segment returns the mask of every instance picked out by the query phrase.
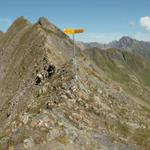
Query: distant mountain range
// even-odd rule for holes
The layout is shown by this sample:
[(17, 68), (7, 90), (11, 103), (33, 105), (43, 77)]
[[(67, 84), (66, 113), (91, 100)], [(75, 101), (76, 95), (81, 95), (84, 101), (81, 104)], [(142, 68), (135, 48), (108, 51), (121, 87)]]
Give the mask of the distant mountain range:
[(144, 41), (139, 41), (130, 37), (126, 36), (124, 36), (117, 41), (113, 41), (107, 44), (105, 44), (94, 42), (86, 43), (82, 42), (78, 42), (79, 47), (83, 50), (85, 49), (94, 48), (99, 48), (105, 50), (105, 49), (114, 48), (122, 50), (126, 50), (142, 56), (150, 58), (150, 42)]

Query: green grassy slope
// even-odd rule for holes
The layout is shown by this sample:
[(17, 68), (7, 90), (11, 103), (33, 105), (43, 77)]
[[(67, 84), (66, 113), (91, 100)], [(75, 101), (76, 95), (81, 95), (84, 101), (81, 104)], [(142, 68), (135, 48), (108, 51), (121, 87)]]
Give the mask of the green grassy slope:
[(86, 49), (84, 52), (105, 72), (107, 76), (108, 76), (113, 80), (117, 82), (128, 92), (134, 96), (135, 96), (149, 103), (150, 103), (149, 99), (150, 83), (150, 70), (149, 66), (150, 64), (150, 60), (136, 55), (130, 52), (126, 51), (122, 51), (115, 49), (102, 50), (95, 48), (91, 49)]

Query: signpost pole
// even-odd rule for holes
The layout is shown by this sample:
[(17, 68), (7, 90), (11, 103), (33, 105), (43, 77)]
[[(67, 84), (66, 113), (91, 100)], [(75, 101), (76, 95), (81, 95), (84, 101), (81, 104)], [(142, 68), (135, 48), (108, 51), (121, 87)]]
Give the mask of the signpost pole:
[(73, 34), (73, 68), (75, 81), (77, 78), (77, 64), (76, 55), (75, 42), (75, 34)]
[(78, 79), (77, 72), (77, 66), (76, 53), (75, 40), (75, 34), (82, 33), (85, 31), (82, 29), (75, 29), (67, 28), (69, 29), (64, 29), (64, 33), (67, 34), (72, 34), (73, 40), (73, 71), (74, 79), (77, 80)]

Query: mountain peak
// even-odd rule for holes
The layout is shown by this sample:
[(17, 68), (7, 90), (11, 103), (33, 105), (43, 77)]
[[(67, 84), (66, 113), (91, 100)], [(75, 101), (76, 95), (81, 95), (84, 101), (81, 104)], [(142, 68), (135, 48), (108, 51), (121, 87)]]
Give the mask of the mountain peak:
[(37, 23), (38, 24), (44, 29), (55, 33), (61, 33), (62, 35), (62, 31), (55, 26), (55, 25), (48, 21), (48, 19), (44, 17), (40, 17)]
[(128, 36), (124, 36), (120, 38), (119, 42), (122, 42), (129, 43), (133, 42), (134, 39)]
[(128, 36), (123, 36), (119, 39), (121, 40), (125, 39), (128, 40), (132, 40), (134, 39)]
[(121, 38), (120, 39), (118, 42), (119, 49), (120, 48), (125, 49), (131, 47), (131, 46), (133, 42), (135, 40), (128, 36), (124, 36)]
[(28, 26), (31, 26), (32, 24), (32, 23), (22, 16), (20, 17), (19, 17), (14, 21), (10, 27), (7, 32), (9, 32), (8, 34), (10, 34), (10, 32), (16, 32), (17, 32)]
[(39, 24), (41, 25), (50, 24), (50, 23), (47, 18), (43, 17), (40, 17), (38, 21)]
[(31, 26), (31, 22), (24, 17), (22, 16), (21, 16), (17, 18), (12, 25), (14, 24), (18, 24), (16, 25), (23, 23), (30, 24)]

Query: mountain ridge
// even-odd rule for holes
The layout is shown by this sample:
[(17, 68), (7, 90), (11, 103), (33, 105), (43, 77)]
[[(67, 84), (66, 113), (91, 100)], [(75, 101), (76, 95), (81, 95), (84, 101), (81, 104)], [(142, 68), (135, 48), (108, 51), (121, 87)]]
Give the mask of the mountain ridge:
[(112, 48), (116, 48), (122, 50), (127, 50), (131, 52), (136, 53), (138, 55), (140, 55), (146, 58), (150, 58), (150, 42), (148, 41), (139, 41), (133, 38), (126, 36), (121, 37), (118, 41), (114, 41), (110, 42), (107, 44), (103, 44), (95, 42), (91, 43), (89, 43), (79, 42), (79, 47), (83, 50), (87, 48), (94, 48), (94, 47), (106, 50), (107, 49)]
[[(28, 20), (19, 17), (12, 25), (4, 35), (0, 42), (0, 99), (1, 103), (0, 108), (0, 149), (11, 149), (22, 150), (31, 149), (36, 150), (45, 149), (61, 149), (65, 150), (88, 149), (94, 149), (111, 150), (112, 148), (126, 150), (145, 150), (149, 149), (149, 132), (150, 128), (149, 123), (149, 107), (145, 107), (145, 103), (149, 103), (149, 99), (142, 99), (148, 92), (149, 88), (145, 86), (141, 76), (138, 71), (145, 71), (149, 65), (142, 58), (138, 60), (137, 57), (125, 52), (120, 53), (120, 50), (109, 49), (108, 52), (103, 50), (99, 52), (99, 49), (82, 51), (76, 44), (77, 74), (77, 80), (74, 76), (73, 53), (73, 41), (59, 29), (45, 18), (39, 19), (35, 24), (31, 24)], [(131, 85), (130, 91), (136, 88), (139, 92), (130, 96), (123, 86), (126, 81)], [(142, 94), (140, 97), (140, 102), (137, 102), (136, 96), (137, 93)], [(149, 70), (145, 73), (148, 79)], [(124, 80), (119, 82), (122, 76)], [(132, 58), (135, 63), (131, 63)], [(123, 66), (126, 70), (121, 69)], [(114, 74), (113, 78), (110, 77)], [(130, 67), (128, 66), (131, 62)]]

